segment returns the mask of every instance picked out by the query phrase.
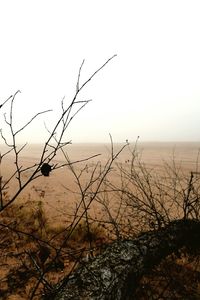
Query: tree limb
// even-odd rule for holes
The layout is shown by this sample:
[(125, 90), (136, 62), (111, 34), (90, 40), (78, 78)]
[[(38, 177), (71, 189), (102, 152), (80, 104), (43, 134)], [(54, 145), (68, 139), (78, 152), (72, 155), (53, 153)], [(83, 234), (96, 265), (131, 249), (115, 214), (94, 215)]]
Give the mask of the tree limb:
[(185, 246), (188, 249), (200, 249), (200, 221), (194, 220), (185, 220), (181, 219), (172, 222), (166, 227), (156, 231), (151, 231), (140, 235), (139, 237), (132, 240), (125, 240), (117, 241), (110, 245), (102, 254), (88, 262), (80, 265), (73, 274), (64, 280), (56, 292), (55, 300), (81, 299), (116, 300), (128, 300), (133, 299), (134, 292), (141, 277), (158, 264), (168, 255), (178, 251)]

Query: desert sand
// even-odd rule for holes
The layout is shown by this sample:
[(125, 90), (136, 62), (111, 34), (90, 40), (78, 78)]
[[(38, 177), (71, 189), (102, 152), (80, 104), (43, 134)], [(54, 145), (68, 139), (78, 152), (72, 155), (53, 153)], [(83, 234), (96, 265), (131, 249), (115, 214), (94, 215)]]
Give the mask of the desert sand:
[[(20, 202), (29, 201), (36, 201), (41, 200), (44, 204), (48, 216), (55, 221), (67, 218), (72, 214), (74, 209), (80, 198), (77, 182), (69, 167), (62, 167), (52, 172), (49, 177), (42, 176), (31, 182), (19, 196), (16, 200)], [(183, 168), (185, 172), (189, 175), (191, 171), (197, 171), (198, 167), (198, 152), (200, 148), (200, 142), (176, 142), (155, 142), (146, 142), (137, 144), (137, 151), (140, 158), (150, 169), (161, 170), (165, 161), (169, 162), (173, 160)], [(78, 162), (73, 165), (77, 175), (84, 169), (84, 171), (81, 175), (81, 183), (87, 182), (87, 177), (91, 174), (91, 170), (99, 161), (103, 166), (108, 161), (111, 151), (111, 144), (73, 144), (67, 146), (66, 151), (71, 162), (75, 162), (92, 157), (91, 159), (82, 162)], [(20, 166), (27, 167), (31, 166), (38, 162), (41, 154), (42, 145), (33, 144), (35, 145), (29, 145), (20, 153), (19, 158)], [(1, 165), (1, 175), (5, 181), (13, 172), (15, 168), (14, 162), (15, 158), (13, 154), (9, 154), (3, 158)], [(130, 163), (131, 155), (134, 145), (130, 145), (125, 148), (115, 161), (127, 167)], [(7, 192), (10, 198), (14, 195), (18, 187), (17, 182), (14, 176), (9, 185)], [(66, 161), (62, 153), (59, 152), (51, 164), (64, 164)], [(23, 179), (25, 182), (31, 174), (32, 168), (24, 172)], [(124, 145), (115, 143), (114, 148), (115, 154)], [(4, 153), (5, 147), (0, 145), (1, 153)], [(113, 175), (112, 181), (117, 180), (117, 176)], [(99, 156), (91, 157), (97, 154), (101, 154)]]

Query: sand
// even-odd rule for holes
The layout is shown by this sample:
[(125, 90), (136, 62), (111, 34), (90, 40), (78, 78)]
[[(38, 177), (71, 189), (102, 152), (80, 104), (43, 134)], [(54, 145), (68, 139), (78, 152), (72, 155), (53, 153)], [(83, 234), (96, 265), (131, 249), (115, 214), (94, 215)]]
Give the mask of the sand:
[[(49, 177), (42, 176), (31, 182), (16, 199), (15, 202), (37, 201), (41, 200), (45, 207), (47, 213), (49, 217), (56, 221), (65, 219), (71, 215), (80, 201), (80, 189), (78, 188), (77, 181), (68, 167), (62, 167), (52, 172)], [(146, 164), (148, 168), (158, 170), (163, 168), (164, 160), (169, 162), (173, 159), (177, 164), (181, 164), (186, 173), (190, 174), (191, 171), (196, 171), (199, 165), (197, 159), (200, 146), (200, 142), (176, 143), (147, 142), (145, 143), (139, 143), (137, 147), (137, 151), (142, 162)], [(108, 160), (111, 152), (111, 145), (107, 144), (73, 144), (67, 146), (66, 150), (71, 162), (75, 162), (85, 159), (92, 158), (82, 162), (78, 162), (73, 165), (77, 174), (81, 175), (81, 182), (84, 187), (93, 169), (97, 162), (101, 162), (103, 167)], [(41, 153), (42, 145), (29, 145), (19, 154), (19, 160), (20, 166), (27, 167), (32, 166), (39, 161)], [(1, 169), (1, 173), (3, 180), (7, 180), (13, 172), (15, 167), (13, 154), (9, 154), (2, 160)], [(134, 145), (130, 145), (124, 149), (115, 161), (126, 167), (130, 165), (131, 155)], [(14, 177), (9, 184), (7, 192), (10, 198), (15, 194), (18, 188), (17, 180)], [(67, 163), (61, 152), (52, 160), (52, 164), (57, 165)], [(23, 183), (27, 180), (31, 174), (33, 169), (28, 169), (23, 176)], [(115, 154), (124, 145), (115, 143), (114, 148)], [(115, 173), (108, 178), (115, 182), (118, 179)], [(1, 153), (4, 153), (5, 147), (0, 145)], [(97, 154), (101, 154), (97, 157), (91, 157)], [(93, 207), (94, 213), (95, 216), (95, 207)], [(84, 172), (80, 172), (84, 169)]]

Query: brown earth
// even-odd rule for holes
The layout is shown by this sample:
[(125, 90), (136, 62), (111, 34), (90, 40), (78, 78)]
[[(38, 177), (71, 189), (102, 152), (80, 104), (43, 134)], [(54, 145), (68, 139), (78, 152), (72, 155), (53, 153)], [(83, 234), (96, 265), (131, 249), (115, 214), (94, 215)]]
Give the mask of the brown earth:
[[(42, 203), (42, 210), (51, 225), (51, 232), (55, 228), (55, 233), (57, 228), (68, 225), (73, 219), (74, 213), (80, 201), (80, 192), (75, 178), (67, 165), (52, 172), (49, 177), (42, 176), (31, 182), (14, 202), (17, 208), (28, 206), (35, 213), (38, 203)], [(141, 161), (145, 163), (149, 170), (156, 170), (158, 173), (163, 171), (164, 161), (171, 163), (175, 161), (177, 165), (181, 165), (185, 173), (189, 175), (191, 171), (198, 171), (198, 153), (200, 146), (200, 142), (198, 143), (140, 143), (137, 148)], [(111, 146), (107, 144), (76, 144), (67, 146), (67, 153), (71, 162), (77, 162), (74, 166), (74, 170), (80, 175), (82, 186), (86, 183), (95, 165), (100, 161), (103, 167), (110, 157), (111, 150)], [(5, 289), (5, 282), (4, 278), (9, 275), (9, 270), (13, 269), (9, 279), (6, 279), (6, 284), (10, 283), (10, 289), (15, 283), (19, 284), (19, 273), (23, 277), (28, 271), (23, 265), (18, 263), (16, 251), (16, 243), (18, 243), (18, 253), (23, 250), (26, 254), (27, 247), (37, 254), (41, 252), (41, 244), (38, 251), (35, 245), (30, 241), (22, 243), (16, 240), (16, 234), (5, 239), (5, 231), (2, 231), (2, 245), (1, 249), (2, 253), (0, 261), (0, 291), (1, 289), (1, 281)], [(41, 153), (41, 145), (30, 145), (20, 154), (20, 166), (27, 167), (32, 166), (39, 161)], [(1, 175), (4, 181), (8, 179), (15, 169), (14, 158), (13, 154), (8, 154), (2, 161), (0, 168)], [(26, 289), (19, 293), (20, 289), (13, 289), (16, 291), (8, 295), (6, 294), (0, 299), (28, 299), (27, 296), (30, 292), (31, 282), (33, 274), (30, 274), (30, 280), (26, 284)], [(105, 209), (95, 201), (89, 209), (90, 217), (99, 222), (104, 221)], [(126, 147), (115, 162), (128, 169), (131, 160), (131, 152), (134, 148)], [(14, 176), (4, 197), (12, 198), (18, 188), (18, 182)], [(58, 153), (52, 164), (65, 164), (66, 162), (62, 153)], [(13, 212), (4, 213), (0, 222), (10, 222), (11, 215), (15, 213), (15, 206)], [(110, 209), (114, 211), (118, 209), (118, 203), (110, 196), (109, 203)], [(114, 184), (118, 183), (120, 178), (116, 172), (112, 172), (109, 178)], [(70, 269), (72, 261), (70, 261), (68, 256), (64, 261), (64, 274)], [(24, 173), (22, 180), (25, 182), (32, 172), (31, 168)], [(57, 271), (49, 275), (54, 278), (55, 283), (58, 280)], [(114, 152), (118, 151), (122, 145), (117, 143), (114, 147)], [(95, 241), (99, 243), (103, 238), (100, 233)], [(25, 213), (18, 214), (18, 219), (25, 218), (26, 210)], [(74, 238), (78, 240), (78, 236), (82, 234), (80, 230)], [(4, 146), (0, 146), (1, 154), (5, 151)], [(86, 245), (87, 241), (81, 239), (82, 246)], [(59, 238), (55, 243), (57, 247), (61, 241)], [(76, 241), (72, 241), (70, 246), (76, 246)], [(13, 237), (15, 240), (15, 244), (9, 242)], [(92, 158), (83, 162), (79, 162), (90, 157)], [(91, 157), (97, 154), (101, 154), (98, 157)], [(38, 217), (34, 215), (33, 219)], [(18, 270), (17, 275), (14, 273)], [(8, 253), (12, 253), (9, 257)]]

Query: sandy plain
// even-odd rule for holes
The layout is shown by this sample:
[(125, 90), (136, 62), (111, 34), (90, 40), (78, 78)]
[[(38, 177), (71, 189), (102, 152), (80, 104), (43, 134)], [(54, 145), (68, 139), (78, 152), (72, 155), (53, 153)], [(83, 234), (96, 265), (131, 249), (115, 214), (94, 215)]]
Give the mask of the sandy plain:
[[(54, 220), (61, 220), (71, 214), (80, 198), (80, 195), (77, 194), (78, 190), (77, 181), (68, 167), (62, 167), (52, 172), (49, 177), (41, 176), (29, 183), (23, 191), (15, 201), (36, 201), (41, 200), (49, 217)], [(200, 146), (200, 142), (146, 142), (137, 144), (137, 152), (142, 162), (144, 162), (148, 168), (158, 171), (162, 169), (165, 161), (171, 162), (173, 160), (183, 168), (185, 172), (189, 175), (191, 171), (198, 171), (199, 166), (198, 157)], [(73, 166), (77, 174), (81, 175), (81, 182), (84, 184), (91, 173), (92, 168), (100, 161), (103, 167), (111, 156), (111, 144), (73, 144), (67, 146), (65, 151), (72, 162), (76, 162)], [(42, 145), (33, 144), (35, 145), (28, 145), (19, 155), (19, 163), (23, 168), (32, 166), (39, 161), (42, 149)], [(7, 180), (13, 173), (15, 169), (15, 158), (13, 154), (8, 154), (2, 159), (1, 168), (1, 176), (3, 176), (3, 180)], [(130, 163), (131, 159), (131, 153), (136, 145), (129, 145), (123, 150), (115, 162), (119, 163), (127, 167)], [(11, 197), (15, 194), (18, 188), (17, 180), (15, 175), (8, 185), (7, 194)], [(53, 160), (52, 164), (62, 165), (67, 162), (60, 151)], [(23, 173), (23, 182), (27, 180), (33, 171), (32, 167)], [(117, 153), (124, 144), (114, 144), (114, 153)], [(115, 172), (110, 178), (114, 183), (117, 179)], [(0, 146), (1, 153), (5, 153), (5, 146)], [(93, 208), (95, 215), (95, 206)], [(97, 153), (99, 156), (94, 157)], [(80, 161), (85, 159), (87, 161)], [(84, 172), (80, 171), (84, 169)]]

